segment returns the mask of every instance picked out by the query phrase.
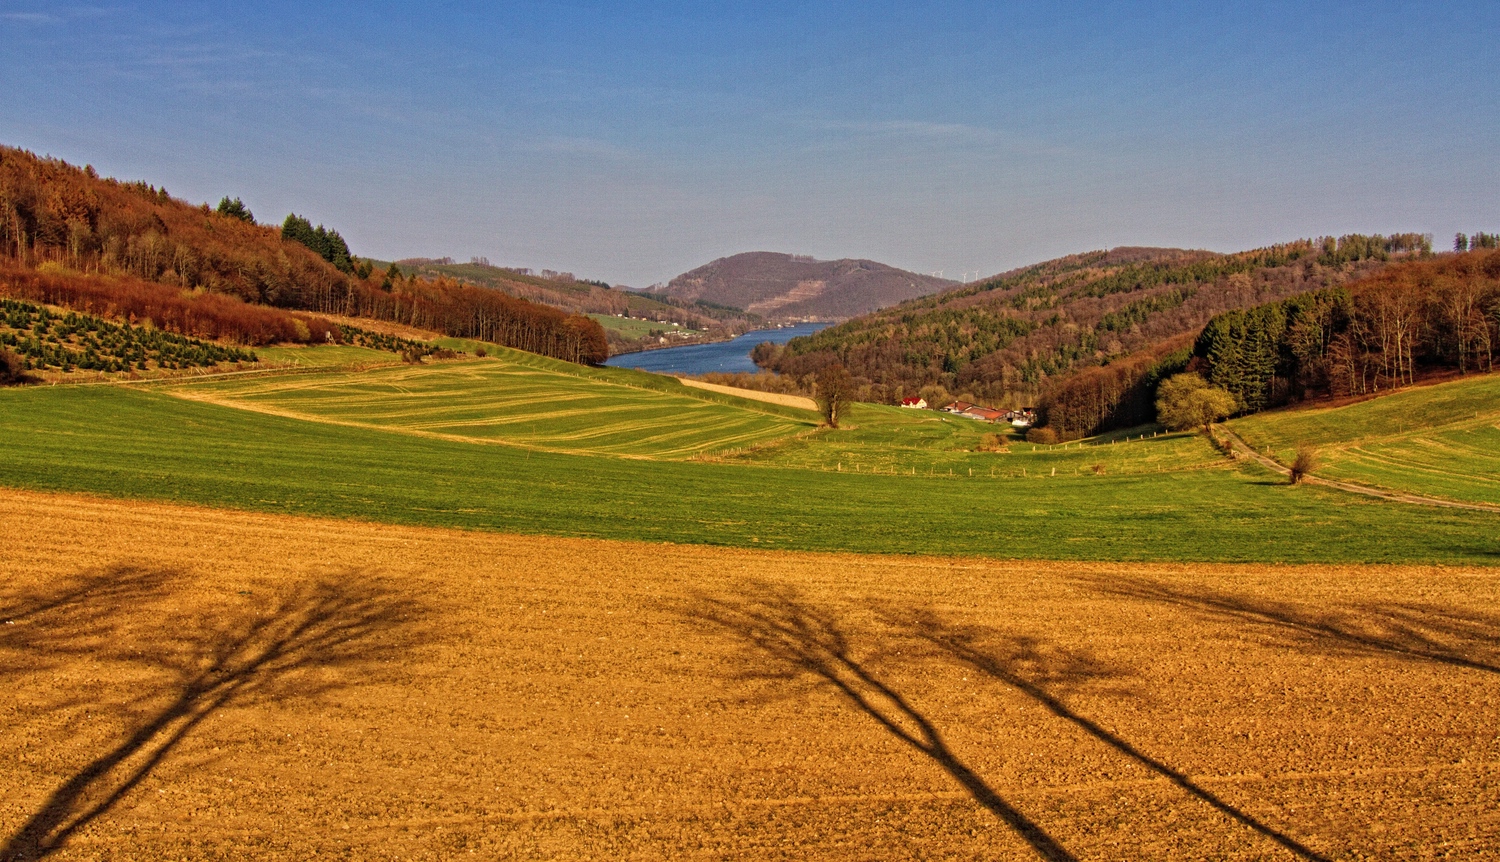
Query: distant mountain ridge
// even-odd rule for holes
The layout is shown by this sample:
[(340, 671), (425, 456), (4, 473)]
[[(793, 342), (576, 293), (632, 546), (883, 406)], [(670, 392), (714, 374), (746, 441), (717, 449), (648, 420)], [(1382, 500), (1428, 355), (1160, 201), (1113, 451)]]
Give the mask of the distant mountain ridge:
[(960, 287), (960, 282), (910, 272), (862, 258), (820, 261), (807, 256), (770, 252), (749, 252), (722, 258), (673, 278), (666, 286), (652, 291), (678, 300), (706, 302), (741, 309), (770, 321), (813, 320), (840, 320), (868, 313), (911, 299)]

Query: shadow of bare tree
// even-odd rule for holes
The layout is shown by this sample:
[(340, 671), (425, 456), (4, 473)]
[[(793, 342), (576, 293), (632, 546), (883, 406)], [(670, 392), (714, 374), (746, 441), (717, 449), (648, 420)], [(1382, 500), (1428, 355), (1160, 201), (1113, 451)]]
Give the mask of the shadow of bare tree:
[(72, 657), (89, 654), (107, 645), (127, 622), (132, 610), (161, 599), (176, 573), (167, 570), (118, 565), (69, 577), (51, 585), (0, 597), (0, 679), (53, 666)]
[(687, 618), (731, 635), (770, 661), (745, 676), (772, 681), (792, 682), (807, 679), (832, 688), (891, 735), (932, 760), (957, 781), (979, 803), (1006, 824), (1045, 860), (1071, 860), (1075, 858), (1041, 827), (993, 789), (952, 751), (937, 726), (873, 670), (868, 659), (857, 658), (849, 635), (830, 612), (805, 602), (791, 589), (754, 584), (746, 597), (733, 599), (698, 597), (685, 610)]
[(128, 702), (115, 705), (132, 726), (124, 738), (78, 770), (0, 847), (0, 860), (36, 860), (58, 851), (76, 832), (109, 811), (158, 766), (197, 727), (219, 710), (264, 699), (313, 696), (346, 686), (378, 662), (410, 649), (422, 608), (410, 598), (357, 573), (303, 583), (264, 595), (173, 614), (162, 602), (169, 597), (172, 572), (119, 568), (84, 575), (0, 602), (0, 674), (28, 673), (84, 655), (148, 670), (157, 683), (144, 685)]
[(1149, 580), (1118, 577), (1092, 579), (1090, 586), (1107, 594), (1180, 607), (1210, 617), (1255, 626), (1286, 640), (1292, 646), (1343, 655), (1371, 655), (1446, 665), (1500, 674), (1500, 615), (1410, 603), (1366, 603), (1338, 608), (1320, 608), (1315, 610), (1289, 603), (1234, 595), (1197, 586), (1182, 587)]
[(951, 624), (930, 611), (883, 614), (895, 633), (925, 643), (936, 658), (956, 661), (1027, 696), (1056, 716), (1122, 755), (1162, 777), (1195, 798), (1304, 859), (1323, 860), (1327, 858), (1283, 832), (1235, 807), (1176, 769), (1071, 708), (1062, 697), (1063, 690), (1098, 673), (1092, 660), (1054, 648), (1033, 637), (1002, 635), (989, 629)]

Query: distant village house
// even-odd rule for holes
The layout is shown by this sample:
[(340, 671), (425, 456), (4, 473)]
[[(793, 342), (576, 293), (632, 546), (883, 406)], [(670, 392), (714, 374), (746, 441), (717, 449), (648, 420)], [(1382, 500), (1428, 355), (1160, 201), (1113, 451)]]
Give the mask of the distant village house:
[(1017, 427), (1029, 427), (1035, 420), (1034, 409), (1030, 407), (1007, 411), (983, 406), (964, 401), (954, 401), (940, 408), (941, 411), (989, 422), (1008, 422)]

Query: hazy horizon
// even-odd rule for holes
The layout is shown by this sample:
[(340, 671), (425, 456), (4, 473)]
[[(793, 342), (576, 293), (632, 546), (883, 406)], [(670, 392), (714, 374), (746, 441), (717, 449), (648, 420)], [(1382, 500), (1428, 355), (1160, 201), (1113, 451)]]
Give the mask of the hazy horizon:
[(262, 222), (278, 223), (291, 210), (341, 231), (357, 254), (381, 258), (484, 256), (497, 265), (548, 268), (642, 288), (723, 256), (755, 250), (866, 259), (953, 278), (998, 272), (1064, 254), (1128, 244), (1234, 250), (1323, 233), (1425, 231), (1444, 249), (1455, 232), (1500, 228), (1500, 99), (1494, 92), (1500, 12), (1494, 5), (1341, 4), (1312, 11), (1291, 4), (1227, 10), (1208, 5), (1068, 7), (1027, 4), (799, 5), (516, 3), (502, 9), (265, 3), (250, 11), (197, 2), (98, 7), (0, 4), (0, 34), (11, 47), (0, 62), (10, 86), (0, 89), (0, 142), (159, 185), (193, 202), (240, 196)]

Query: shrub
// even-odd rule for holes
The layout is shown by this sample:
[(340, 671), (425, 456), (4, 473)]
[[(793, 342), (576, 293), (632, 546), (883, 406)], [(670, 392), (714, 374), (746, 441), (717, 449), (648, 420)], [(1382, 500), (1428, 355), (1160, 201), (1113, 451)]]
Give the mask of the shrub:
[(11, 385), (23, 382), (27, 379), (26, 371), (26, 363), (23, 358), (8, 348), (0, 347), (0, 385)]
[(1026, 441), (1036, 444), (1051, 445), (1058, 443), (1058, 436), (1055, 430), (1049, 427), (1033, 427), (1026, 432)]
[(475, 349), (475, 355), (480, 358), (487, 357), (488, 353), (485, 347), (481, 346)]
[(1292, 485), (1298, 484), (1319, 467), (1317, 449), (1309, 444), (1305, 443), (1298, 446), (1296, 456), (1290, 468), (1290, 477)]
[(1008, 446), (1007, 442), (1001, 434), (994, 432), (990, 432), (981, 436), (978, 450), (982, 452), (1003, 452), (1007, 450)]

